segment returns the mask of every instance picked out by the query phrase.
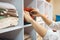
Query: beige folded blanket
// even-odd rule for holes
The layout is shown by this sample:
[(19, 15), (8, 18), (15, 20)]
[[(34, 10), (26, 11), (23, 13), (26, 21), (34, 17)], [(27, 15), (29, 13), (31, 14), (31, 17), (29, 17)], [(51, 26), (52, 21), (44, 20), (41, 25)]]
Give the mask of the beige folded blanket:
[(18, 24), (18, 18), (19, 20), (18, 16), (18, 13), (15, 6), (9, 3), (0, 2), (0, 29), (3, 28), (15, 26)]
[(1, 19), (0, 22), (0, 29), (3, 28), (9, 27), (15, 25), (19, 24), (18, 23), (18, 18), (16, 17), (6, 17), (8, 18)]

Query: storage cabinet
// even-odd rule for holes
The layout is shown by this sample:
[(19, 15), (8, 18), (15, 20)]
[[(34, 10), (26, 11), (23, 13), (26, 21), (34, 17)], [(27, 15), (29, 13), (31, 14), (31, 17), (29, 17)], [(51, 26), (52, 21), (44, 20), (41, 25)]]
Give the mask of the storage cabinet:
[[(23, 15), (24, 11), (24, 8), (28, 7), (37, 8), (38, 8), (38, 0), (0, 0), (0, 2), (5, 2), (10, 3), (14, 5), (15, 5), (15, 6), (17, 9), (19, 17), (19, 22), (17, 26), (13, 27), (6, 28), (2, 29), (0, 29), (0, 32), (1, 36), (0, 37), (11, 38), (9, 39), (20, 40), (24, 40), (26, 38), (26, 34), (29, 39), (29, 36), (31, 40), (37, 40), (37, 36), (36, 31), (32, 28), (32, 24), (30, 24), (24, 25), (24, 13)], [(44, 6), (43, 4), (43, 9), (42, 9), (39, 7), (41, 10), (39, 11), (42, 11), (43, 14), (44, 12), (42, 10), (44, 10)], [(35, 19), (40, 23), (38, 18)], [(43, 21), (42, 23), (41, 21), (41, 25), (44, 25)], [(42, 2), (43, 1), (39, 2), (42, 3)], [(29, 40), (28, 38), (27, 40)], [(27, 32), (27, 30), (28, 30), (28, 31)]]

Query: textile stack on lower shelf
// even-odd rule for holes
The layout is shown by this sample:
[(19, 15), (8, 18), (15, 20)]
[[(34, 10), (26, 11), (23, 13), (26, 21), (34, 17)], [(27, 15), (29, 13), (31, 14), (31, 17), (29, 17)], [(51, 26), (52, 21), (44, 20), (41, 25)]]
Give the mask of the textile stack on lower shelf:
[(24, 37), (25, 37), (24, 40), (32, 40), (30, 35), (29, 34), (25, 34)]
[(24, 40), (32, 40), (32, 38), (30, 34), (31, 30), (31, 27), (28, 27), (24, 28)]
[(38, 33), (37, 36), (37, 40), (42, 40), (42, 38)]

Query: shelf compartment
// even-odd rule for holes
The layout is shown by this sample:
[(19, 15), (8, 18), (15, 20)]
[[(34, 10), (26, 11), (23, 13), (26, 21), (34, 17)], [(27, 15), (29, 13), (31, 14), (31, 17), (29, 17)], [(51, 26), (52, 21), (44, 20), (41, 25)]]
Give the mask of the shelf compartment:
[(31, 34), (30, 34), (32, 30), (31, 27), (28, 27), (24, 28), (24, 40), (32, 40)]
[[(15, 0), (0, 0), (0, 2), (10, 3), (11, 4), (15, 6), (17, 11), (18, 11), (19, 20), (19, 24), (17, 25), (22, 26), (23, 24), (23, 0), (17, 0), (19, 1)], [(18, 2), (18, 3), (17, 4), (17, 2)]]
[(24, 34), (24, 40), (31, 40), (31, 36), (28, 34)]

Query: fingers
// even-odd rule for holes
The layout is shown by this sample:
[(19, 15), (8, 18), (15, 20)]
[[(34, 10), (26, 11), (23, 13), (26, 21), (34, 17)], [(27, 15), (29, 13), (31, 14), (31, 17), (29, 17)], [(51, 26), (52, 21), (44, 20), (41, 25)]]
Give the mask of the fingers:
[(30, 16), (29, 12), (25, 11), (24, 12), (24, 16)]
[(39, 14), (39, 11), (35, 9), (36, 10), (32, 10), (31, 13), (34, 14)]
[(29, 12), (25, 11), (24, 11), (26, 15), (29, 15)]
[(37, 9), (33, 8), (32, 12), (33, 11), (39, 12), (39, 9), (35, 8)]
[(29, 13), (30, 12), (24, 11), (25, 13)]
[(33, 11), (32, 9), (31, 14), (36, 14), (37, 13), (34, 9)]
[(25, 11), (24, 10), (25, 14), (30, 15), (34, 15), (39, 13), (39, 10), (34, 8), (30, 8), (33, 10), (29, 11), (31, 12)]
[(58, 30), (54, 29), (53, 28), (53, 32), (56, 32)]

